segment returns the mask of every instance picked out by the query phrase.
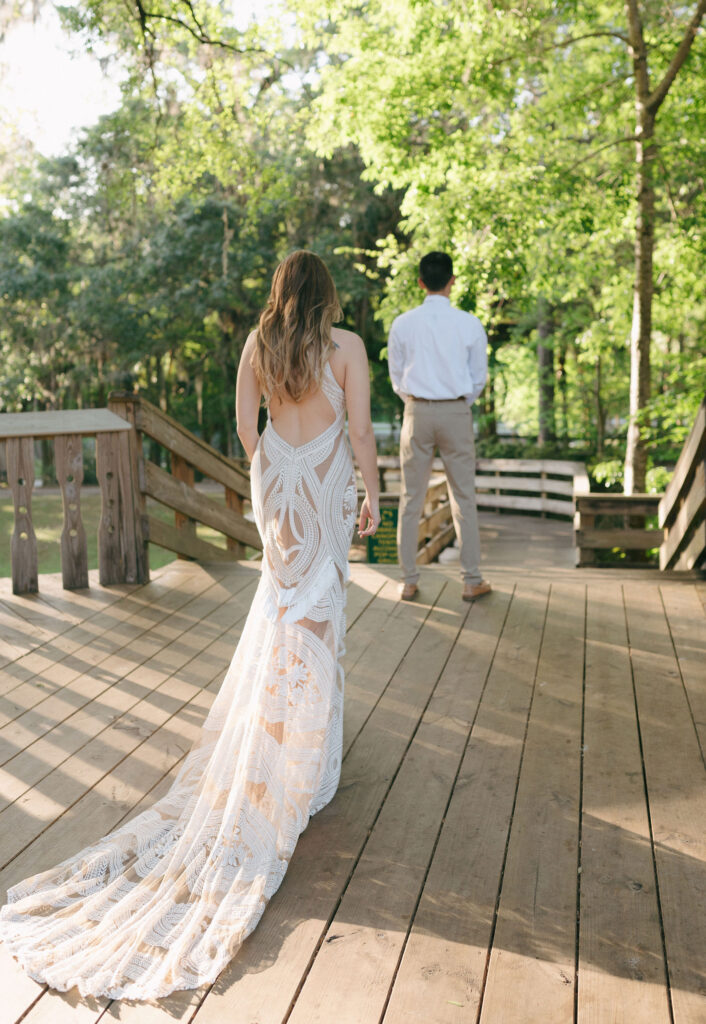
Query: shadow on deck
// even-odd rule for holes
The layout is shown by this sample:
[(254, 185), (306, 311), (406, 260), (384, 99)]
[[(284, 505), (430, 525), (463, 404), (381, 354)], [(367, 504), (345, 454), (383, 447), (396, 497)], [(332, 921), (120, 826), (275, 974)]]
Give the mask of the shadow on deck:
[[(494, 592), (471, 605), (462, 603), (456, 566), (424, 566), (418, 601), (402, 604), (396, 598), (397, 567), (354, 565), (349, 589), (343, 771), (338, 794), (303, 833), (282, 886), (251, 937), (211, 989), (176, 994), (155, 1006), (85, 999), (49, 991), (31, 981), (0, 946), (4, 1022), (87, 1024), (96, 1021), (291, 1024), (425, 1024), (480, 1020), (482, 1024), (567, 1024), (580, 1021), (700, 1022), (706, 1019), (706, 948), (703, 750), (706, 743), (706, 584), (687, 575), (675, 580), (651, 571), (574, 570), (570, 526), (564, 522), (482, 514), (483, 570)], [(13, 597), (8, 580), (0, 581), (0, 859), (2, 889), (59, 861), (147, 807), (168, 788), (223, 678), (259, 578), (258, 566), (176, 562), (159, 570), (145, 587), (120, 586), (63, 592), (58, 576), (42, 576), (39, 596)]]

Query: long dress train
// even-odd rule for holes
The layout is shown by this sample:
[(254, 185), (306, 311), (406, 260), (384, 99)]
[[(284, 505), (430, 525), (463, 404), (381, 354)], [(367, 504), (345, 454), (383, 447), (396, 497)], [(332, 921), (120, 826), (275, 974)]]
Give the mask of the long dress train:
[(341, 763), (343, 692), (342, 658), (345, 630), (345, 584), (348, 574), (348, 552), (356, 517), (357, 492), (349, 444), (344, 433), (344, 396), (327, 362), (321, 386), (335, 413), (334, 423), (310, 442), (295, 447), (282, 439), (269, 421), (259, 441), (251, 469), (253, 509), (264, 547), (261, 578), (230, 667), (199, 734), (168, 793), (143, 813), (59, 864), (12, 887), (0, 912), (0, 936), (31, 977), (62, 991), (77, 985), (82, 995), (149, 1000), (214, 981), (259, 920), (267, 902), (280, 885), (299, 836), (311, 816), (331, 799), (338, 785)]

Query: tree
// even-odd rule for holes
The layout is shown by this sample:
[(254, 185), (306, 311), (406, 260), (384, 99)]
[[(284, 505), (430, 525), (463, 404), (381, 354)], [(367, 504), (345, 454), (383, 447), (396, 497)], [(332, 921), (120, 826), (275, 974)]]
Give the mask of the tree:
[[(632, 355), (630, 425), (626, 458), (627, 491), (644, 488), (646, 424), (650, 396), (649, 355), (653, 293), (652, 257), (656, 227), (676, 232), (669, 209), (670, 174), (700, 177), (689, 147), (670, 169), (657, 148), (657, 112), (662, 125), (661, 146), (673, 149), (673, 129), (694, 141), (703, 135), (706, 117), (703, 89), (704, 52), (692, 46), (705, 9), (703, 0), (687, 9), (628, 0), (625, 8), (612, 1), (598, 5), (542, 3), (518, 7), (423, 0), (372, 0), (363, 7), (349, 0), (319, 4), (302, 0), (294, 5), (305, 40), (325, 47), (329, 59), (322, 72), (323, 85), (314, 137), (322, 152), (351, 139), (359, 146), (372, 179), (406, 189), (403, 211), (415, 248), (450, 244), (462, 264), (463, 282), (492, 325), (513, 303), (525, 311), (543, 298), (567, 310), (566, 291), (599, 322), (608, 316), (606, 287), (594, 288), (595, 271), (604, 283), (621, 278), (630, 245), (633, 255), (633, 293), (630, 334)], [(585, 277), (582, 253), (588, 245), (599, 261)], [(406, 257), (393, 253), (391, 264), (401, 271)]]

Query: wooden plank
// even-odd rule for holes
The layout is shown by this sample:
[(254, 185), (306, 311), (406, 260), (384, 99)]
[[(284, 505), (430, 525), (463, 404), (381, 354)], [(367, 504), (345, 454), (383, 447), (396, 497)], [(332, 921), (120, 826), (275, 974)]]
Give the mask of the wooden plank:
[(427, 564), (433, 560), (445, 546), (451, 543), (455, 535), (455, 529), (452, 522), (452, 524), (443, 528), (438, 532), (417, 552), (416, 563), (420, 565)]
[(597, 515), (616, 515), (635, 514), (654, 515), (657, 511), (660, 499), (660, 495), (647, 495), (597, 494), (593, 493), (589, 495), (580, 495), (576, 497), (576, 507), (582, 513), (587, 513)]
[(624, 589), (632, 665), (650, 811), (673, 1012), (674, 1024), (701, 1024), (706, 1018), (706, 989), (704, 983), (703, 952), (706, 947), (706, 918), (700, 898), (704, 891), (703, 865), (706, 860), (706, 838), (703, 827), (706, 816), (706, 797), (700, 748), (657, 588), (625, 582)]
[[(98, 694), (102, 693), (169, 642), (181, 626), (176, 612), (209, 587), (213, 581), (206, 575), (188, 580), (178, 588), (168, 588), (158, 607), (130, 609), (124, 619), (96, 618), (78, 632), (82, 644), (70, 636), (66, 656), (60, 658), (50, 644), (25, 656), (8, 678), (20, 685), (8, 690), (3, 701), (7, 721), (0, 730), (0, 763), (4, 763), (35, 740), (45, 735)], [(16, 717), (6, 702), (8, 695), (19, 708)], [(160, 591), (150, 588), (153, 599)]]
[(609, 549), (615, 547), (627, 549), (633, 549), (646, 550), (659, 547), (663, 536), (663, 531), (656, 529), (650, 529), (610, 528), (606, 529), (596, 528), (581, 528), (576, 533), (577, 546), (596, 549)]
[[(244, 516), (244, 500), (238, 493), (229, 487), (225, 487), (225, 499), (226, 507), (240, 516)], [(229, 551), (233, 553), (239, 558), (245, 558), (245, 545), (244, 545), (230, 537), (226, 537), (226, 546)]]
[(478, 458), (476, 462), (477, 469), (481, 471), (519, 473), (545, 473), (558, 475), (571, 476), (585, 472), (585, 464), (578, 461), (546, 459), (528, 459)]
[(34, 481), (34, 447), (32, 438), (12, 438), (7, 439), (6, 446), (8, 485), (13, 496), (14, 508), (14, 528), (11, 542), (12, 588), (15, 594), (36, 593), (38, 588), (37, 543), (31, 515), (31, 500)]
[[(477, 645), (478, 634), (471, 628), (463, 627), (363, 852), (289, 1018), (293, 1022), (335, 1021), (345, 1023), (380, 1019), (437, 839), (459, 765), (505, 617), (509, 593), (495, 594), (489, 603), (470, 613), (465, 621), (479, 619), (483, 643)], [(449, 619), (446, 628), (455, 628), (464, 615), (458, 611), (460, 583), (447, 586)], [(494, 628), (488, 630), (489, 616)], [(474, 669), (469, 673), (469, 657)]]
[(2, 980), (2, 1001), (3, 1019), (6, 1024), (23, 1021), (23, 1014), (37, 1002), (45, 993), (47, 987), (32, 980), (8, 951), (6, 946), (3, 942), (0, 946), (0, 976)]
[(150, 542), (189, 558), (205, 562), (232, 561), (239, 561), (238, 553), (229, 551), (178, 530), (173, 526), (153, 516), (148, 516), (148, 537)]
[[(673, 567), (676, 562), (683, 547), (687, 546), (692, 525), (702, 523), (706, 515), (706, 464), (703, 460), (696, 466), (692, 483), (671, 523), (665, 532), (665, 540), (660, 551), (660, 568), (665, 569)], [(693, 564), (698, 559), (697, 554)]]
[(239, 541), (257, 549), (262, 549), (262, 543), (256, 526), (236, 513), (203, 494), (194, 490), (175, 480), (167, 473), (149, 461), (145, 466), (145, 493), (156, 500)]
[(696, 568), (703, 568), (706, 563), (706, 521), (699, 524), (696, 528), (691, 538), (681, 553), (678, 560), (673, 568), (680, 571), (689, 571)]
[[(516, 588), (502, 631), (442, 829), (384, 1017), (385, 1024), (441, 1024), (477, 1020), (492, 933), (528, 713), (546, 612), (548, 584), (522, 584)], [(476, 641), (485, 651), (480, 662), (487, 658), (488, 634), (500, 625), (488, 619), (489, 605), (480, 603), (466, 622), (471, 629), (479, 622), (481, 637), (469, 636), (471, 649)]]
[(573, 1016), (577, 896), (585, 589), (581, 584), (552, 584), (527, 732), (503, 878), (495, 932), (482, 1005), (481, 1024), (524, 1024), (528, 1020), (571, 1021)]
[(428, 537), (432, 536), (438, 531), (438, 527), (451, 521), (451, 507), (448, 501), (439, 506), (427, 516), (421, 518), (418, 530), (418, 543), (422, 542)]
[(18, 413), (0, 413), (0, 438), (11, 438), (28, 437), (41, 438), (72, 434), (91, 435), (106, 432), (112, 432), (128, 430), (130, 426), (107, 409), (88, 409), (84, 410), (72, 410)]
[(525, 491), (539, 493), (548, 493), (561, 494), (573, 498), (573, 481), (565, 479), (554, 479), (548, 478), (545, 473), (545, 478), (507, 476), (501, 477), (476, 475), (475, 480), (476, 490), (496, 489), (500, 485), (501, 490), (514, 491)]
[(488, 494), (478, 493), (476, 497), (476, 503), (478, 507), (504, 508), (519, 511), (551, 512), (555, 514), (572, 517), (574, 513), (573, 502), (553, 499), (520, 495)]
[[(568, 476), (583, 476), (587, 480), (585, 468), (585, 463), (579, 461), (544, 459), (520, 459), (486, 458), (481, 457), (476, 460), (477, 470), (491, 472), (530, 473), (544, 473)], [(387, 470), (399, 469), (400, 464), (399, 456), (383, 456), (379, 455), (377, 461), (378, 467)], [(435, 458), (432, 463), (433, 472), (443, 471), (443, 461), (439, 458)]]
[[(193, 468), (180, 456), (172, 450), (171, 455), (171, 468), (172, 476), (187, 486), (193, 489), (195, 476)], [(182, 532), (187, 539), (196, 539), (196, 521), (176, 510), (174, 517), (176, 530)], [(178, 552), (178, 558), (187, 557)]]
[(34, 786), (23, 795), (21, 801), (12, 804), (0, 812), (0, 858), (3, 868), (14, 860), (59, 818), (102, 780), (119, 770), (119, 766), (158, 729), (173, 718), (201, 689), (201, 679), (212, 677), (207, 648), (247, 615), (256, 584), (252, 578), (247, 586), (227, 600), (220, 600), (199, 627), (182, 629), (174, 640), (129, 675), (84, 716), (84, 738), (88, 741), (41, 780), (41, 786)]
[(145, 583), (149, 581), (149, 553), (148, 549), (145, 499), (140, 485), (144, 475), (144, 458), (142, 450), (142, 439), (136, 428), (137, 414), (140, 403), (139, 396), (124, 392), (110, 394), (108, 405), (110, 410), (129, 423), (131, 428), (128, 433), (128, 449), (127, 458), (129, 478), (129, 491), (132, 501), (135, 535), (136, 582)]
[(55, 457), (56, 475), (61, 490), (64, 520), (61, 538), (61, 557), (63, 586), (67, 589), (83, 589), (88, 587), (88, 573), (87, 542), (80, 509), (80, 490), (83, 479), (83, 462), (82, 439), (80, 435), (58, 435), (55, 440)]
[(120, 492), (120, 480), (117, 470), (120, 455), (118, 443), (118, 432), (104, 434), (96, 439), (96, 471), (101, 491), (101, 515), (98, 534), (98, 552), (101, 584), (127, 582), (123, 547), (120, 530), (121, 523), (120, 506), (124, 496)]
[(175, 452), (205, 475), (228, 487), (246, 499), (250, 498), (250, 486), (249, 475), (237, 464), (188, 431), (175, 420), (145, 400), (141, 398), (137, 418), (138, 429), (161, 444), (170, 451)]
[(669, 525), (672, 519), (678, 510), (678, 504), (689, 485), (695, 462), (703, 461), (706, 456), (706, 398), (699, 407), (693, 426), (680, 454), (673, 475), (666, 488), (664, 496), (660, 504), (659, 515), (660, 526)]
[(688, 702), (691, 710), (703, 758), (706, 753), (706, 618), (696, 586), (680, 584), (662, 584), (660, 591), (668, 624)]
[(592, 583), (588, 586), (581, 855), (578, 999), (578, 1024), (600, 1024), (606, 1022), (669, 1024), (670, 1012), (646, 800), (622, 596), (618, 583)]

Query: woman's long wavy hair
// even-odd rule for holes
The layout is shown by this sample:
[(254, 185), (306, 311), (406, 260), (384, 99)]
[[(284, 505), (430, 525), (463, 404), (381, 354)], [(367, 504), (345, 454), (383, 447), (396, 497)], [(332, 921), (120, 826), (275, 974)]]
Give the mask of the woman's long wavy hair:
[(268, 302), (260, 317), (256, 335), (252, 365), (267, 403), (276, 394), (285, 392), (295, 401), (300, 401), (314, 385), (320, 384), (325, 362), (333, 347), (330, 327), (343, 316), (334, 282), (322, 259), (310, 251), (299, 249), (280, 262), (274, 273)]

